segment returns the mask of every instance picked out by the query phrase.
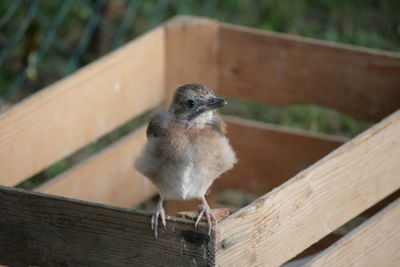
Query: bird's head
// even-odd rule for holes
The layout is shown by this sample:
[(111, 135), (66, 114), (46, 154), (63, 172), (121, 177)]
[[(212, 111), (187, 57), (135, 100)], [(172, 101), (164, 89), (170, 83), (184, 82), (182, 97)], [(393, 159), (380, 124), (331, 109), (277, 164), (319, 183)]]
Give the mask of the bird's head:
[(176, 119), (191, 122), (195, 122), (206, 116), (208, 114), (212, 115), (213, 111), (224, 106), (228, 102), (221, 98), (215, 97), (214, 92), (205, 86), (197, 83), (187, 84), (181, 86), (176, 89), (172, 102), (169, 108), (169, 110), (173, 115)]

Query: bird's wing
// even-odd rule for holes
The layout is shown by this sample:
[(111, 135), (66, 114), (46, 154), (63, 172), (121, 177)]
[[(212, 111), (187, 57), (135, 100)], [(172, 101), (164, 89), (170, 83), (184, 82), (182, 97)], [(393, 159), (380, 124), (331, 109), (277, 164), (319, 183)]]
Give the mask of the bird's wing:
[(162, 113), (157, 113), (150, 121), (146, 131), (148, 139), (150, 137), (165, 137), (167, 134), (167, 128), (166, 130), (163, 126), (163, 120), (165, 120), (165, 119)]

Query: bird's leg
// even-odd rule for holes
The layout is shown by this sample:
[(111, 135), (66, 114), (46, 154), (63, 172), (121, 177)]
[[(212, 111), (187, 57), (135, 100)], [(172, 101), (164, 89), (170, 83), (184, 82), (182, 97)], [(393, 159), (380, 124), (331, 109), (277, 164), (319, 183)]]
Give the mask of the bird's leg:
[(164, 230), (166, 227), (165, 212), (163, 206), (163, 200), (161, 197), (157, 205), (156, 209), (153, 214), (152, 217), (151, 221), (152, 229), (154, 232), (156, 239), (158, 236), (158, 223), (159, 217), (161, 217), (161, 221), (163, 226), (164, 226)]
[(199, 223), (203, 216), (205, 214), (209, 228), (209, 234), (210, 236), (212, 226), (215, 226), (217, 222), (216, 218), (213, 214), (204, 196), (200, 199), (202, 200), (202, 204), (200, 207), (200, 209), (198, 217), (195, 223), (195, 227), (196, 227), (198, 223)]

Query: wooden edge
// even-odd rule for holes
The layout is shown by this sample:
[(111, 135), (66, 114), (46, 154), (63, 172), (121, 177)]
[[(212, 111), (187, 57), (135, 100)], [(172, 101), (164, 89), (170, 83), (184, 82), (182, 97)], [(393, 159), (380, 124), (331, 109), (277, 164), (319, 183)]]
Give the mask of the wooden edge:
[(400, 110), (354, 139), (328, 155), (284, 184), (235, 213), (217, 225), (216, 230), (216, 265), (222, 265), (235, 264), (243, 266), (253, 264), (277, 266), (284, 263), (349, 220), (400, 188), (400, 181), (397, 174), (400, 173)]
[(143, 126), (102, 151), (97, 153), (68, 171), (38, 187), (35, 191), (77, 199), (130, 208), (135, 206), (155, 195), (157, 191), (154, 185), (146, 178), (134, 169), (134, 162), (141, 152), (146, 141), (146, 127)]
[(294, 260), (284, 264), (279, 267), (300, 267), (312, 260), (312, 259), (317, 256), (314, 254), (315, 255), (310, 255), (302, 258), (294, 259)]
[(362, 213), (361, 216), (366, 217), (368, 218), (373, 216), (379, 212), (384, 208), (397, 199), (400, 198), (400, 189), (398, 189), (398, 190), (388, 196), (379, 202)]
[(127, 121), (162, 102), (164, 98), (165, 62), (165, 27), (159, 27), (114, 52), (97, 60), (73, 74), (16, 105), (6, 112), (0, 115), (0, 177), (0, 185), (13, 186), (114, 129)]
[(0, 186), (0, 200), (2, 204), (0, 210), (0, 264), (15, 266), (120, 266), (124, 265), (141, 266), (186, 266), (193, 265), (204, 266), (213, 265), (214, 257), (214, 234), (208, 235), (208, 227), (203, 223), (194, 229), (193, 222), (184, 219), (168, 217), (166, 229), (160, 228), (158, 240), (154, 238), (154, 234), (150, 227), (150, 214), (146, 212), (135, 211), (104, 205), (75, 200), (12, 188)]
[[(316, 44), (323, 46), (329, 47), (346, 50), (349, 50), (356, 53), (362, 52), (374, 55), (393, 57), (400, 57), (399, 53), (383, 50), (353, 45), (349, 44), (332, 42), (321, 39), (311, 38), (292, 34), (270, 31), (271, 30), (260, 29), (248, 27), (242, 25), (230, 24), (232, 23), (219, 22), (220, 26), (232, 30), (237, 30), (251, 33), (255, 35), (268, 35), (284, 39), (295, 41), (300, 41), (311, 45)], [(192, 16), (186, 16), (190, 18)]]
[(169, 19), (165, 24), (164, 22), (164, 26), (168, 28), (172, 27), (186, 27), (202, 25), (209, 26), (210, 24), (214, 24), (216, 23), (221, 24), (221, 23), (214, 19), (213, 19), (206, 17), (197, 16), (189, 15), (177, 15)]
[(215, 181), (214, 186), (211, 192), (221, 189), (232, 189), (244, 191), (251, 194), (262, 195), (281, 185), (302, 170), (314, 163), (327, 154), (340, 146), (349, 139), (346, 138), (309, 132), (310, 131), (297, 130), (290, 128), (229, 116), (222, 117), (227, 123), (228, 137), (232, 146), (236, 152), (239, 161), (233, 169)]
[(243, 99), (277, 105), (304, 104), (312, 104), (332, 108), (363, 120), (378, 121), (398, 109), (400, 101), (400, 54), (309, 39), (290, 35), (257, 30), (225, 24), (220, 24), (219, 31), (219, 50), (218, 57), (219, 67), (218, 86), (217, 90), (220, 94), (234, 98)]
[(400, 259), (400, 198), (342, 238), (330, 247), (309, 262), (306, 266), (394, 266), (398, 266)]
[(296, 260), (312, 256), (314, 256), (327, 248), (343, 237), (343, 234), (331, 233), (321, 239), (303, 251), (294, 258), (290, 260), (290, 262), (294, 260)]
[(217, 89), (217, 78), (219, 69), (217, 60), (218, 54), (218, 46), (219, 24), (217, 21), (205, 18), (189, 16), (177, 16), (165, 24), (166, 34), (166, 64), (165, 68), (166, 72), (166, 95), (165, 104), (169, 106), (173, 93), (178, 86), (188, 83), (201, 83), (212, 89)]

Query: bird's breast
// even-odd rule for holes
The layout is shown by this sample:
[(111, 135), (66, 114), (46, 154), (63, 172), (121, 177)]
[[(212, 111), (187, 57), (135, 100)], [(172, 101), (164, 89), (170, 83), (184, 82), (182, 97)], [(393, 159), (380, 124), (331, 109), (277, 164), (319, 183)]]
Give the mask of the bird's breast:
[(167, 199), (189, 199), (200, 198), (204, 196), (213, 181), (221, 174), (231, 168), (236, 161), (235, 155), (226, 137), (225, 137), (208, 126), (194, 126), (190, 128), (185, 128), (178, 125), (171, 124), (168, 128), (168, 137), (161, 139), (153, 139), (149, 140), (145, 154), (147, 154), (146, 164), (152, 171), (144, 174), (149, 177), (158, 187), (162, 196)]

